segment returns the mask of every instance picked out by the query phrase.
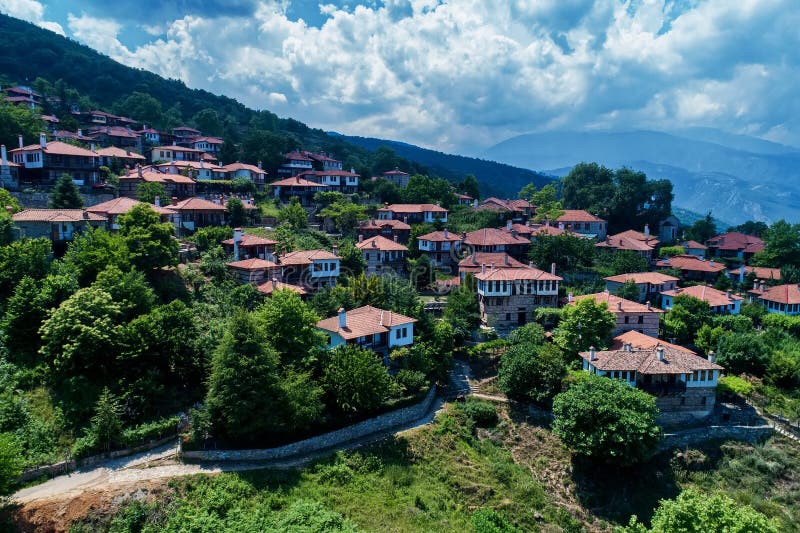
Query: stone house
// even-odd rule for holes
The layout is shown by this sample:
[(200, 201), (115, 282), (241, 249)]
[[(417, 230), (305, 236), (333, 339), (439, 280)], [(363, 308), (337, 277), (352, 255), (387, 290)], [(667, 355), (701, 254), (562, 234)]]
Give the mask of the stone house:
[(226, 263), (226, 267), (239, 283), (245, 284), (250, 283), (256, 285), (261, 284), (267, 280), (280, 279), (281, 275), (281, 266), (272, 261), (256, 258), (252, 258)]
[(75, 234), (83, 231), (89, 226), (96, 228), (106, 226), (107, 218), (102, 215), (80, 209), (27, 209), (11, 215), (19, 238), (49, 238), (56, 246), (73, 240)]
[(662, 308), (667, 311), (671, 309), (673, 305), (674, 298), (681, 295), (686, 295), (694, 297), (707, 303), (714, 314), (729, 315), (738, 315), (740, 312), (742, 297), (732, 294), (731, 291), (721, 291), (709, 286), (703, 285), (696, 285), (683, 288), (678, 288), (662, 292)]
[(374, 219), (363, 221), (356, 228), (357, 234), (362, 235), (366, 238), (374, 237), (379, 235), (391, 240), (395, 240), (400, 243), (407, 244), (410, 237), (411, 226), (403, 221), (399, 220), (378, 220)]
[(713, 355), (707, 359), (678, 348), (660, 345), (650, 348), (634, 348), (629, 344), (625, 344), (622, 349), (605, 351), (590, 350), (579, 354), (583, 361), (583, 368), (586, 372), (621, 380), (630, 385), (655, 396), (660, 413), (659, 423), (669, 426), (706, 420), (711, 414), (715, 404), (718, 379), (723, 368), (713, 362)]
[(684, 280), (709, 282), (714, 284), (720, 273), (726, 270), (725, 265), (711, 260), (705, 260), (693, 255), (679, 255), (672, 257), (658, 260), (655, 264), (655, 269), (676, 269), (681, 271), (681, 275)]
[(758, 237), (737, 232), (727, 232), (713, 237), (707, 241), (708, 250), (713, 255), (718, 257), (737, 258), (745, 260), (749, 260), (754, 254), (764, 249), (765, 245), (762, 239)]
[(284, 203), (289, 203), (291, 199), (296, 197), (303, 206), (314, 206), (314, 195), (318, 192), (327, 191), (330, 189), (325, 185), (312, 181), (303, 178), (299, 176), (287, 178), (273, 182), (269, 184), (274, 196)]
[(605, 240), (607, 233), (607, 222), (604, 220), (583, 210), (564, 210), (563, 214), (556, 219), (556, 224), (559, 229), (565, 229), (578, 234), (595, 238), (599, 241)]
[(606, 236), (606, 239), (601, 241), (596, 244), (596, 248), (618, 251), (630, 251), (635, 253), (650, 262), (652, 258), (655, 247), (659, 244), (659, 240), (649, 234), (649, 228), (645, 225), (645, 232), (640, 232), (633, 230), (628, 230), (614, 235)]
[(764, 284), (763, 281), (756, 280), (754, 284), (754, 288), (748, 291), (750, 302), (756, 302), (765, 307), (767, 312), (793, 316), (800, 315), (800, 285), (796, 284), (787, 284), (769, 287)]
[(388, 273), (394, 273), (398, 275), (404, 275), (406, 271), (406, 256), (408, 249), (406, 246), (396, 241), (380, 236), (375, 236), (364, 240), (363, 235), (359, 235), (359, 240), (356, 246), (361, 252), (366, 265), (366, 275), (380, 275)]
[(418, 246), (420, 252), (427, 255), (434, 267), (450, 271), (459, 259), (459, 254), (465, 235), (461, 234), (452, 233), (445, 228), (443, 231), (435, 231), (418, 237)]
[(639, 289), (639, 295), (638, 302), (643, 303), (647, 301), (653, 302), (658, 301), (662, 292), (677, 288), (678, 278), (657, 272), (641, 272), (637, 273), (621, 274), (604, 278), (606, 282), (606, 289), (610, 292), (615, 294), (628, 282), (633, 282)]
[(511, 221), (508, 221), (505, 228), (486, 228), (466, 233), (461, 246), (468, 249), (470, 253), (474, 251), (486, 253), (506, 253), (512, 257), (520, 261), (526, 260), (530, 249), (531, 239), (519, 235), (513, 228)]
[(512, 329), (534, 320), (533, 311), (540, 307), (556, 307), (558, 302), (558, 290), (562, 277), (532, 267), (518, 268), (493, 268), (482, 265), (481, 271), (475, 274), (481, 319), (483, 326), (505, 330)]

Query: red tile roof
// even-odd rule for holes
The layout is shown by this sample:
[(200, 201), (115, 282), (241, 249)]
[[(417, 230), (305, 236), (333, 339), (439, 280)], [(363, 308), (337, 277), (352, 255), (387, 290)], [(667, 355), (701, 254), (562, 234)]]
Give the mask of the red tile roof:
[(301, 250), (284, 254), (279, 257), (280, 263), (284, 265), (307, 265), (311, 264), (313, 260), (337, 260), (341, 258), (326, 250)]
[(177, 211), (226, 211), (226, 207), (222, 205), (201, 198), (193, 197), (180, 201), (175, 204), (167, 206), (170, 210)]
[[(240, 246), (244, 247), (259, 246), (273, 246), (278, 244), (277, 241), (249, 234), (243, 234), (240, 242)], [(223, 240), (221, 244), (232, 246), (234, 245), (234, 241), (232, 237), (231, 239)]]
[(414, 213), (435, 212), (446, 213), (448, 209), (445, 209), (440, 206), (432, 204), (391, 204), (377, 210), (380, 211), (389, 211), (395, 213), (405, 213), (409, 214)]
[(652, 252), (658, 241), (656, 238), (649, 241), (640, 240), (634, 237), (619, 234), (612, 236), (607, 236), (606, 240), (596, 243), (595, 247), (602, 248), (607, 248), (617, 250), (621, 250), (639, 252)]
[(482, 281), (506, 281), (525, 280), (562, 281), (561, 277), (553, 275), (548, 272), (535, 268), (530, 267), (516, 268), (497, 268), (492, 269), (487, 267), (484, 273), (483, 269), (475, 274), (475, 278)]
[(629, 344), (636, 349), (650, 349), (660, 345), (672, 349), (686, 352), (692, 354), (697, 353), (686, 348), (675, 344), (669, 343), (659, 339), (634, 330), (630, 330), (613, 337), (610, 351), (622, 350), (625, 344)]
[(247, 164), (239, 162), (235, 162), (221, 167), (223, 169), (227, 172), (233, 172), (241, 170), (247, 170), (253, 173), (260, 174), (266, 174), (266, 171), (254, 165)]
[(402, 171), (396, 169), (394, 170), (388, 171), (383, 173), (384, 177), (386, 175), (410, 175), (406, 172)]
[[(592, 360), (590, 352), (580, 352), (580, 357), (601, 371), (635, 371), (640, 374), (686, 374), (700, 370), (724, 370), (724, 368), (700, 356), (689, 353), (683, 349), (672, 348), (662, 344), (652, 348), (642, 349), (599, 351), (595, 352), (595, 360)], [(663, 350), (663, 360), (658, 357), (658, 350)]]
[(168, 145), (164, 146), (160, 146), (152, 148), (151, 151), (159, 150), (158, 151), (164, 150), (165, 151), (170, 150), (174, 152), (200, 153), (202, 153), (202, 150), (174, 145)]
[(85, 221), (104, 222), (108, 219), (101, 215), (80, 209), (27, 209), (11, 215), (14, 222), (76, 222)]
[(473, 272), (481, 269), (483, 264), (488, 268), (494, 267), (499, 269), (506, 268), (529, 268), (527, 265), (513, 258), (506, 253), (502, 252), (475, 252), (458, 261), (459, 271), (468, 271)]
[(706, 246), (696, 241), (691, 240), (684, 243), (683, 242), (683, 247), (688, 250), (692, 249), (693, 250), (706, 250), (707, 248)]
[[(782, 279), (781, 271), (777, 268), (761, 267), (745, 266), (745, 276), (755, 272), (756, 279), (764, 280), (771, 279), (778, 280)], [(729, 271), (730, 275), (737, 277), (739, 276), (741, 268), (737, 268)]]
[(120, 215), (128, 212), (134, 207), (138, 205), (146, 205), (158, 213), (164, 215), (172, 214), (172, 211), (167, 209), (126, 197), (119, 197), (114, 199), (91, 206), (86, 208), (87, 211), (108, 216), (113, 215)]
[(744, 234), (739, 232), (728, 232), (715, 236), (708, 240), (708, 247), (728, 251), (742, 251), (755, 253), (764, 249), (764, 241), (758, 237)]
[(467, 245), (478, 246), (507, 245), (530, 245), (530, 240), (526, 238), (512, 233), (505, 229), (491, 228), (482, 229), (467, 233), (463, 243)]
[(257, 287), (258, 292), (266, 295), (270, 295), (277, 290), (288, 290), (296, 293), (300, 295), (306, 295), (307, 291), (302, 287), (296, 285), (280, 282), (275, 279), (261, 283)]
[(346, 325), (343, 329), (339, 327), (339, 317), (335, 316), (320, 321), (316, 324), (318, 328), (331, 332), (336, 333), (345, 340), (371, 335), (388, 332), (390, 327), (415, 323), (416, 319), (386, 310), (381, 309), (370, 306), (366, 306), (346, 312)]
[(643, 284), (647, 283), (652, 284), (662, 284), (672, 281), (676, 282), (680, 280), (678, 278), (657, 272), (641, 272), (639, 273), (630, 273), (611, 276), (604, 278), (607, 281), (622, 283), (632, 281), (637, 284)]
[(656, 268), (673, 268), (683, 270), (710, 273), (717, 273), (725, 270), (726, 266), (712, 260), (704, 260), (692, 255), (679, 255), (669, 258), (662, 259), (656, 262)]
[(458, 233), (448, 231), (447, 229), (442, 231), (435, 231), (418, 237), (418, 240), (422, 240), (432, 242), (459, 242), (463, 240), (463, 235)]
[(670, 296), (675, 297), (681, 295), (687, 295), (697, 298), (706, 302), (712, 307), (725, 306), (733, 304), (736, 300), (743, 300), (738, 296), (721, 291), (705, 285), (696, 285), (693, 286), (660, 292), (664, 296)]
[(394, 251), (408, 251), (407, 247), (399, 243), (379, 235), (364, 240), (361, 242), (356, 243), (356, 247), (362, 251), (367, 250)]
[(566, 230), (547, 224), (539, 224), (530, 226), (532, 230), (531, 236), (534, 237), (539, 235), (550, 236), (555, 236), (560, 235), (566, 232)]
[(311, 163), (312, 159), (303, 153), (295, 151), (284, 154), (284, 158), (286, 159), (300, 161), (310, 161)]
[(521, 212), (534, 207), (531, 203), (525, 200), (519, 199), (501, 199), (494, 197), (488, 197), (476, 208), (479, 210), (494, 210), (514, 212)]
[(359, 224), (359, 228), (372, 229), (380, 229), (381, 227), (390, 226), (394, 230), (410, 230), (411, 226), (403, 221), (395, 219), (387, 220), (382, 220), (372, 219), (368, 221), (363, 221)]
[(270, 183), (269, 185), (275, 187), (275, 186), (292, 187), (323, 187), (327, 188), (329, 186), (326, 185), (307, 180), (298, 176), (296, 177), (287, 178)]
[(563, 210), (563, 214), (556, 219), (556, 222), (570, 223), (571, 222), (605, 222), (604, 220), (583, 210)]
[(800, 285), (796, 284), (786, 284), (784, 285), (765, 287), (765, 291), (755, 290), (747, 291), (762, 300), (769, 301), (781, 304), (800, 304)]
[(274, 262), (258, 258), (252, 258), (243, 260), (226, 263), (226, 267), (242, 270), (252, 271), (256, 270), (277, 269), (281, 267)]
[(98, 149), (95, 151), (98, 156), (112, 157), (141, 160), (147, 160), (144, 156), (135, 152), (112, 146)]
[(49, 141), (44, 148), (39, 144), (30, 145), (8, 151), (12, 154), (19, 152), (31, 152), (41, 150), (46, 154), (51, 155), (60, 155), (84, 157), (96, 157), (96, 154), (90, 150), (59, 141)]
[(573, 304), (578, 301), (585, 299), (592, 298), (598, 303), (606, 303), (610, 312), (615, 313), (664, 313), (664, 311), (657, 308), (622, 298), (612, 294), (607, 291), (598, 293), (576, 296), (574, 299)]

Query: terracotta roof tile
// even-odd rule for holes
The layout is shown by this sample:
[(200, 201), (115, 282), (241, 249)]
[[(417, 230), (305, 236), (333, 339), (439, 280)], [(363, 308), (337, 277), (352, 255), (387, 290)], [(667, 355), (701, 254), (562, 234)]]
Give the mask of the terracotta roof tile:
[(653, 284), (662, 284), (672, 281), (676, 282), (680, 279), (675, 277), (666, 275), (658, 272), (642, 272), (638, 273), (631, 273), (612, 276), (604, 278), (607, 281), (622, 283), (632, 281), (637, 284), (642, 284), (646, 283)]
[(570, 223), (571, 222), (605, 222), (604, 220), (583, 210), (563, 210), (563, 214), (556, 219), (556, 222)]
[(769, 287), (766, 287), (764, 291), (756, 290), (751, 290), (747, 292), (754, 295), (762, 300), (783, 304), (800, 304), (800, 285), (796, 284), (787, 284)]
[(11, 215), (14, 222), (74, 222), (85, 221), (104, 222), (108, 219), (101, 215), (80, 209), (27, 209)]
[(707, 302), (712, 307), (732, 305), (734, 301), (743, 300), (738, 296), (721, 291), (705, 285), (696, 285), (693, 286), (660, 292), (664, 296), (669, 296), (676, 297), (680, 295), (688, 295)]
[(288, 290), (296, 293), (300, 295), (306, 295), (307, 291), (302, 287), (296, 285), (283, 283), (274, 279), (262, 283), (257, 286), (258, 293), (259, 292), (266, 295), (270, 295), (277, 290)]
[(428, 212), (433, 212), (446, 213), (448, 209), (446, 209), (434, 204), (392, 204), (379, 209), (377, 211), (390, 211), (394, 213), (405, 213), (409, 214), (414, 213), (414, 214)]
[[(273, 246), (278, 244), (278, 242), (270, 239), (257, 236), (250, 234), (243, 234), (240, 242), (240, 246), (244, 247), (257, 246)], [(222, 240), (222, 244), (232, 246), (235, 244), (233, 238)]]
[[(599, 351), (595, 352), (596, 359), (592, 360), (589, 352), (580, 352), (581, 358), (589, 362), (599, 370), (608, 371), (635, 371), (640, 374), (686, 374), (700, 370), (724, 370), (724, 368), (702, 357), (687, 352), (683, 349), (672, 348), (662, 344), (656, 347), (645, 349)], [(663, 350), (663, 361), (658, 358), (658, 350)]]
[(408, 251), (407, 247), (399, 243), (379, 235), (364, 240), (355, 244), (356, 247), (362, 251), (367, 250), (394, 251)]
[(690, 354), (695, 354), (695, 352), (678, 345), (669, 343), (659, 339), (634, 330), (630, 330), (618, 335), (612, 339), (611, 351), (622, 350), (625, 344), (629, 344), (636, 349), (649, 349), (654, 348), (659, 345), (676, 350), (684, 351)]
[(609, 311), (616, 314), (620, 312), (627, 313), (664, 313), (664, 311), (657, 308), (622, 298), (612, 294), (607, 291), (598, 293), (576, 296), (573, 303), (585, 299), (590, 298), (594, 299), (597, 303), (606, 303)]
[(491, 228), (486, 228), (469, 232), (464, 240), (464, 244), (475, 246), (510, 245), (530, 245), (530, 240), (526, 238), (512, 233), (505, 229)]
[(525, 280), (562, 281), (562, 278), (551, 274), (542, 270), (530, 267), (518, 268), (499, 268), (491, 269), (487, 264), (487, 268), (485, 272), (482, 271), (475, 274), (475, 278), (482, 281), (506, 281)]
[(669, 258), (662, 259), (656, 262), (656, 268), (673, 268), (681, 270), (702, 272), (711, 273), (717, 273), (726, 269), (725, 265), (711, 260), (704, 260), (692, 255), (680, 255)]
[(252, 258), (243, 260), (226, 263), (226, 267), (242, 270), (249, 270), (247, 271), (258, 270), (277, 269), (281, 266), (273, 262), (258, 258)]
[(335, 333), (347, 340), (365, 336), (388, 332), (390, 327), (415, 323), (416, 319), (370, 306), (366, 306), (346, 312), (346, 328), (339, 328), (339, 316), (323, 319), (316, 324), (318, 328)]

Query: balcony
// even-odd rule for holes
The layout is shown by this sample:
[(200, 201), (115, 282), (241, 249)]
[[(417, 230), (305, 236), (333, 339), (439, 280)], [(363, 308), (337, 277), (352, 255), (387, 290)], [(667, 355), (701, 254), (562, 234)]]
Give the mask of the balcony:
[(687, 388), (686, 383), (678, 380), (677, 382), (671, 383), (666, 382), (645, 384), (641, 382), (636, 383), (636, 387), (648, 393), (658, 397), (682, 394), (686, 392)]

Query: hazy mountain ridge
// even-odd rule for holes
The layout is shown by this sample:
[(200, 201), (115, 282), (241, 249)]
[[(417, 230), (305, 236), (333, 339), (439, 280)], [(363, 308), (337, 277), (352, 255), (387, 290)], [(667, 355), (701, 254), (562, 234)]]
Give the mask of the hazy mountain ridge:
[(558, 132), (521, 135), (502, 142), (486, 151), (486, 157), (507, 163), (534, 169), (560, 169), (551, 173), (563, 175), (575, 164), (582, 161), (594, 161), (613, 168), (626, 166), (643, 171), (651, 178), (667, 178), (673, 182), (676, 206), (698, 212), (712, 211), (718, 218), (736, 223), (749, 219), (772, 221), (782, 218), (800, 221), (800, 150), (767, 141), (705, 129), (687, 133), (696, 137), (711, 138), (732, 145), (763, 150), (759, 153), (712, 142), (652, 131), (612, 132)]

